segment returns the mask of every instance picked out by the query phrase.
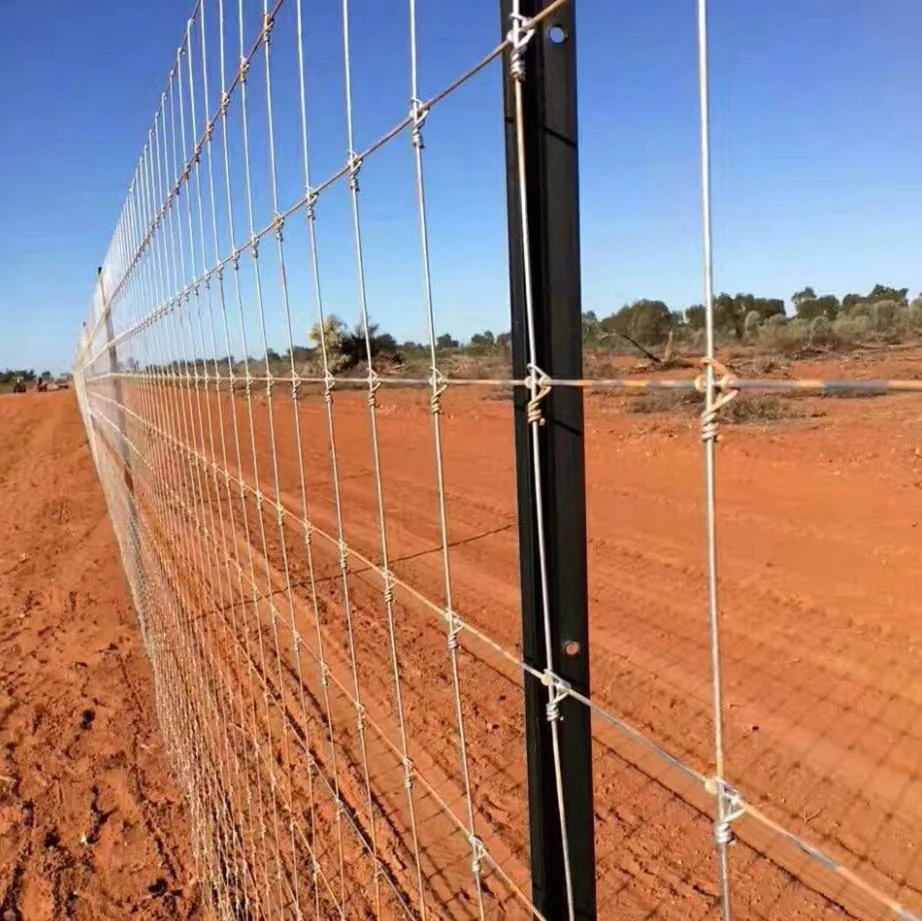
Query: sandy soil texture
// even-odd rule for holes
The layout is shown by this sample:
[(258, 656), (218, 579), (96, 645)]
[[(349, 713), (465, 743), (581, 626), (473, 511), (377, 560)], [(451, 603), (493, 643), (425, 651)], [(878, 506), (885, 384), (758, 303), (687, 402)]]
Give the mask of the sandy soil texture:
[[(211, 389), (125, 383), (126, 424), (150, 642), (172, 694), (167, 703), (179, 750), (205, 792), (198, 815), (215, 844), (207, 860), (218, 907), (330, 915), (343, 903), (350, 917), (401, 917), (400, 902), (443, 919), (529, 916), (520, 892), (528, 890), (521, 677), (515, 666), (520, 636), (511, 401), (496, 389), (449, 387), (441, 412), (450, 581), (440, 539), (429, 394), (386, 384), (375, 394), (382, 491), (379, 497), (366, 394), (335, 392), (332, 444), (326, 405), (317, 394), (244, 397)], [(919, 618), (922, 604), (920, 401), (904, 397), (810, 398), (766, 402), (724, 427), (718, 462), (722, 634), (728, 779), (768, 816), (918, 913), (922, 908), (919, 823), (922, 806)], [(701, 450), (693, 407), (591, 392), (586, 401), (591, 653), (594, 701), (703, 774), (713, 772)], [(709, 797), (693, 782), (597, 716), (593, 726), (599, 917), (691, 919), (718, 917)], [(892, 917), (861, 890), (752, 819), (740, 819), (730, 859), (736, 917), (748, 918)], [(774, 369), (779, 374), (914, 377), (918, 355), (900, 353)], [(102, 389), (94, 399), (100, 459), (112, 483), (123, 477), (115, 410)], [(462, 619), (455, 680), (444, 616), (449, 584), (453, 608)], [(115, 562), (108, 577), (91, 580), (98, 591), (116, 582)], [(464, 730), (468, 781), (461, 765), (459, 728)], [(471, 852), (470, 831), (483, 841), (486, 853)], [(49, 476), (24, 463), (22, 477)], [(21, 427), (40, 424), (22, 408)]]
[(101, 490), (87, 450), (73, 392), (0, 396), (0, 653), (0, 918), (4, 921), (51, 919), (195, 919), (203, 916), (189, 846), (189, 829), (185, 809), (168, 765), (154, 711), (151, 675), (131, 607)]

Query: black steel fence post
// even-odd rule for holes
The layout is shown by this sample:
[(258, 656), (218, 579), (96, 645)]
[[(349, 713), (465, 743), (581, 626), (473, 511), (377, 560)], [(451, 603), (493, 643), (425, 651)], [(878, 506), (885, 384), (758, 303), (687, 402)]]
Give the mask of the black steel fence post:
[[(525, 144), (525, 200), (529, 239), (524, 240), (516, 130), (514, 82), (510, 55), (507, 51), (504, 83), (513, 375), (524, 380), (530, 369), (523, 246), (529, 246), (536, 365), (553, 379), (582, 377), (582, 334), (578, 203), (576, 37), (573, 3), (568, 3), (548, 15), (524, 46), (522, 79)], [(546, 661), (533, 463), (531, 449), (532, 428), (526, 418), (530, 391), (517, 385), (514, 404), (524, 661), (541, 672), (549, 668), (576, 690), (589, 695), (588, 625), (583, 398), (579, 388), (553, 387), (541, 405), (545, 422), (539, 430), (543, 508), (550, 605), (552, 662)], [(548, 689), (539, 679), (525, 675), (527, 763), (533, 902), (542, 915), (552, 921), (569, 918), (561, 827), (550, 726), (547, 713)], [(566, 696), (560, 704), (560, 755), (575, 918), (587, 921), (596, 917), (591, 726), (588, 708)], [(512, 28), (514, 11), (527, 19), (542, 13), (551, 0), (500, 0), (503, 33)]]

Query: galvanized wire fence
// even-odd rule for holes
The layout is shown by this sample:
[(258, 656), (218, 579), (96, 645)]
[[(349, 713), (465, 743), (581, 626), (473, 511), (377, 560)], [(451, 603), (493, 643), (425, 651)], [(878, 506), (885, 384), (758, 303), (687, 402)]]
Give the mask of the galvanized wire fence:
[[(597, 902), (592, 761), (613, 746), (626, 759), (654, 759), (657, 779), (712, 819), (717, 881), (707, 909), (732, 917), (734, 835), (852, 914), (855, 900), (764, 844), (767, 832), (861, 895), (870, 918), (879, 907), (902, 919), (917, 918), (888, 889), (794, 832), (753, 802), (725, 768), (718, 589), (715, 444), (722, 410), (739, 393), (751, 390), (922, 391), (919, 381), (780, 381), (737, 378), (716, 360), (711, 259), (705, 1), (698, 3), (706, 344), (702, 374), (688, 379), (584, 378), (571, 328), (580, 321), (575, 169), (575, 21), (572, 1), (503, 3), (503, 39), (449, 83), (425, 97), (419, 85), (416, 2), (408, 9), (407, 106), (379, 136), (359, 148), (350, 39), (357, 15), (344, 0), (337, 25), (346, 140), (337, 166), (320, 176), (312, 158), (316, 97), (307, 78), (314, 26), (300, 0), (203, 0), (192, 10), (102, 267), (76, 355), (75, 386), (155, 677), (158, 714), (173, 765), (188, 802), (195, 850), (209, 906), (220, 918), (385, 917), (617, 917), (618, 901)], [(706, 552), (714, 749), (710, 770), (690, 766), (589, 691), (590, 626), (586, 610), (585, 498), (582, 494), (582, 400), (587, 391), (681, 390), (700, 394), (706, 492)], [(446, 103), (491, 67), (505, 78), (514, 370), (489, 379), (448, 373), (439, 343), (427, 222), (425, 130)], [(446, 433), (445, 408), (457, 392), (494, 393), (513, 390), (518, 442), (519, 553), (524, 633), (490, 616), (490, 586), (456, 576), (465, 504), (451, 487), (452, 452), (479, 439), (476, 420), (464, 423), (463, 440)], [(427, 330), (428, 368), (416, 375), (382, 367), (375, 354), (365, 252), (370, 236), (361, 212), (360, 182), (379, 157), (401, 143), (416, 205), (420, 312)], [(328, 335), (327, 254), (345, 247), (352, 251), (360, 353), (349, 371), (340, 367), (338, 345)], [(401, 462), (399, 412), (425, 413), (430, 429), (430, 479), (388, 487)], [(326, 228), (323, 205), (333, 195), (344, 195), (349, 221)], [(320, 331), (310, 360), (300, 360), (297, 345), (311, 325)], [(576, 533), (583, 542), (566, 561), (559, 554)]]

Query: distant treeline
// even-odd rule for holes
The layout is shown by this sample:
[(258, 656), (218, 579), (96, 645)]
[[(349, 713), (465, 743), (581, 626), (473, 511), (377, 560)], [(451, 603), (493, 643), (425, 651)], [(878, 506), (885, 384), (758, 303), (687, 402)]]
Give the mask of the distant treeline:
[[(792, 313), (788, 315), (783, 298), (758, 296), (750, 293), (720, 294), (713, 299), (715, 335), (724, 343), (747, 343), (773, 350), (794, 351), (808, 344), (823, 347), (847, 346), (871, 337), (891, 341), (922, 332), (922, 295), (909, 302), (909, 289), (877, 284), (868, 293), (849, 293), (841, 299), (832, 294), (819, 294), (809, 285), (791, 296)], [(433, 347), (438, 354), (509, 357), (511, 333), (484, 330), (463, 341), (446, 332), (439, 335), (432, 344), (409, 340), (401, 342), (372, 323), (367, 332), (360, 323), (351, 328), (335, 315), (310, 329), (310, 345), (297, 345), (281, 352), (270, 348), (266, 353), (248, 357), (186, 358), (164, 365), (145, 365), (145, 370), (170, 369), (171, 373), (182, 373), (184, 363), (218, 369), (219, 374), (240, 374), (247, 363), (254, 374), (267, 363), (275, 374), (294, 363), (296, 369), (309, 368), (319, 373), (325, 351), (327, 367), (336, 374), (372, 361), (399, 365), (424, 361)], [(701, 303), (676, 310), (661, 300), (639, 299), (603, 317), (592, 311), (582, 313), (582, 336), (585, 348), (597, 351), (624, 349), (629, 345), (646, 349), (664, 346), (667, 342), (699, 348), (707, 313)], [(127, 367), (138, 371), (138, 363), (128, 360)]]

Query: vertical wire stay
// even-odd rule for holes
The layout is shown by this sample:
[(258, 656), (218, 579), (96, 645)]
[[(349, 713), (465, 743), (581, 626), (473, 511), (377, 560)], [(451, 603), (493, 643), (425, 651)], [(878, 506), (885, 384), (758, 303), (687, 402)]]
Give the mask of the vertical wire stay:
[[(277, 615), (272, 596), (271, 576), (268, 570), (268, 553), (264, 513), (264, 501), (259, 470), (251, 365), (246, 319), (247, 310), (241, 282), (241, 258), (250, 255), (256, 283), (257, 312), (262, 316), (262, 295), (259, 277), (259, 261), (258, 244), (252, 239), (253, 215), (247, 98), (247, 82), (249, 63), (245, 50), (243, 3), (239, 0), (237, 7), (238, 66), (237, 70), (240, 104), (240, 134), (243, 149), (244, 207), (248, 232), (247, 243), (235, 249), (233, 271), (245, 390), (245, 413), (249, 438), (249, 456), (255, 493), (254, 511), (259, 542), (249, 553), (250, 575), (252, 582), (253, 631), (256, 637), (259, 668), (263, 677), (269, 675), (260, 592), (257, 581), (255, 551), (260, 553), (266, 561), (265, 589), (270, 605), (270, 620), (273, 638), (277, 646)], [(279, 911), (284, 903), (284, 875), (281, 856), (280, 806), (276, 758), (268, 768), (271, 808), (271, 839), (275, 881), (274, 887)], [(236, 241), (230, 170), (229, 139), (225, 131), (224, 143), (228, 228), (231, 241)], [(270, 747), (274, 751), (277, 732), (273, 730), (270, 695), (263, 690), (265, 730)], [(241, 506), (247, 508), (246, 497), (241, 494)], [(223, 13), (223, 4), (219, 2), (219, 9)]]
[[(395, 622), (395, 591), (389, 556), (380, 445), (378, 436), (377, 395), (378, 386), (371, 343), (371, 331), (367, 303), (361, 226), (359, 212), (359, 189), (358, 176), (361, 163), (357, 160), (354, 149), (348, 0), (343, 0), (343, 46), (346, 108), (348, 160), (350, 165), (349, 186), (351, 196), (358, 295), (368, 371), (368, 395), (367, 400), (375, 496), (382, 596), (387, 632), (394, 704), (403, 774), (412, 859), (415, 869), (419, 916), (425, 921), (427, 914), (424, 879), (417, 824), (414, 794), (414, 768), (409, 753)], [(380, 912), (379, 894), (376, 889), (375, 898)], [(375, 827), (372, 821), (372, 841), (375, 842)]]
[(730, 888), (728, 848), (730, 841), (730, 803), (725, 771), (720, 646), (716, 511), (716, 414), (719, 408), (714, 372), (715, 347), (714, 322), (711, 205), (711, 188), (707, 20), (707, 0), (697, 0), (697, 32), (700, 152), (700, 186), (702, 218), (703, 279), (705, 308), (705, 403), (702, 418), (702, 435), (704, 455), (708, 616), (710, 643), (715, 768), (714, 791), (716, 811), (714, 837), (717, 854), (721, 909), (723, 921), (732, 921)]
[(479, 917), (483, 920), (485, 911), (481, 876), (482, 866), (482, 845), (477, 833), (463, 712), (458, 659), (459, 625), (454, 608), (448, 540), (448, 522), (445, 490), (441, 418), (443, 395), (448, 386), (438, 367), (436, 344), (435, 312), (433, 302), (423, 159), (423, 125), (428, 112), (420, 97), (419, 87), (416, 1), (409, 0), (410, 38), (410, 99), (412, 123), (411, 134), (424, 301), (430, 365), (430, 400), (437, 495), (440, 550), (444, 590), (445, 622), (455, 713), (459, 757), (466, 814), (466, 831), (471, 850), (470, 866), (475, 890)]
[[(279, 264), (279, 287), (281, 295), (292, 379), (290, 391), (296, 447), (304, 543), (307, 556), (313, 614), (318, 623), (319, 617), (310, 523), (304, 467), (299, 407), (299, 397), (290, 301), (285, 263), (284, 220), (280, 215), (272, 97), (272, 70), (270, 60), (270, 33), (275, 20), (265, 0), (263, 4), (267, 126), (271, 203), (277, 229), (275, 234)], [(289, 606), (292, 647), (297, 680), (301, 722), (304, 733), (304, 743), (307, 759), (307, 777), (310, 823), (308, 833), (315, 909), (318, 919), (321, 911), (319, 876), (321, 871), (317, 859), (315, 834), (317, 815), (314, 794), (314, 757), (311, 744), (310, 720), (306, 702), (301, 650), (303, 639), (295, 622), (295, 604), (285, 543), (283, 508), (277, 461), (273, 467), (278, 507), (277, 517), (286, 577), (286, 590)], [(266, 394), (271, 419), (271, 389)], [(292, 847), (297, 847), (292, 829)], [(341, 902), (338, 908), (341, 914), (344, 908)]]
[[(247, 802), (246, 819), (250, 834), (240, 833), (245, 814), (240, 792), (245, 780), (240, 767), (241, 738), (239, 732), (230, 737), (230, 726), (242, 719), (245, 705), (239, 682), (231, 682), (221, 699), (236, 703), (236, 712), (225, 708), (224, 745), (232, 754), (232, 771), (228, 771), (229, 802), (231, 806), (230, 829), (234, 859), (228, 871), (231, 879), (233, 908), (248, 905), (249, 882), (242, 870), (251, 859), (244, 853), (243, 836), (252, 841), (252, 822), (251, 803)], [(235, 602), (228, 544), (229, 527), (225, 512), (231, 508), (230, 495), (223, 495), (216, 466), (212, 466), (210, 479), (206, 468), (202, 470), (211, 485), (209, 525), (218, 588), (216, 615), (222, 630), (213, 625), (212, 637), (215, 646), (222, 646), (221, 654), (231, 661), (221, 669), (224, 685), (228, 669), (240, 667), (239, 655), (230, 630), (227, 617), (221, 616)], [(213, 361), (215, 356), (212, 292), (209, 280), (204, 287), (204, 292), (196, 285), (194, 291), (198, 308), (190, 317), (190, 321), (198, 320), (198, 341), (191, 346), (201, 356), (202, 372), (200, 377), (196, 361), (195, 383), (200, 423), (203, 403), (207, 420), (208, 441), (206, 445), (204, 428), (200, 425), (200, 442), (203, 456), (216, 457), (214, 402), (217, 406), (221, 455), (226, 460), (223, 424), (220, 417), (220, 399), (216, 386), (215, 400), (210, 397), (207, 355), (209, 350), (205, 332), (206, 325), (211, 331), (211, 348)], [(186, 205), (193, 275), (197, 275), (195, 238), (197, 229), (201, 265), (206, 265), (205, 226), (203, 208), (201, 150), (197, 143), (193, 155), (191, 186), (186, 197)], [(187, 64), (188, 93), (192, 139), (198, 138), (198, 122), (196, 110), (192, 31), (194, 23), (191, 19), (187, 25), (185, 52)], [(202, 7), (199, 26), (203, 36), (205, 11)], [(183, 117), (183, 150), (189, 150), (185, 137), (185, 121)], [(217, 529), (213, 508), (217, 508)], [(193, 210), (198, 218), (193, 224)]]
[[(302, 0), (296, 0), (298, 88), (301, 165), (304, 193), (306, 202), (305, 219), (307, 226), (313, 301), (319, 326), (326, 427), (330, 448), (330, 462), (337, 515), (337, 533), (341, 544), (343, 540), (342, 518), (339, 513), (338, 472), (335, 449), (333, 411), (333, 382), (326, 345), (326, 320), (321, 286), (316, 228), (316, 195), (312, 190), (309, 154)], [(339, 885), (339, 914), (345, 918), (346, 906), (346, 866), (343, 821), (343, 805), (334, 721), (329, 688), (329, 667), (326, 660), (324, 639), (320, 619), (316, 580), (312, 577), (310, 583), (316, 642), (316, 658), (320, 680), (329, 746), (333, 796), (335, 807), (335, 822)], [(299, 453), (299, 464), (302, 489), (302, 508), (307, 520), (306, 492), (303, 485), (303, 456)], [(311, 537), (311, 528), (305, 530), (305, 541)], [(341, 575), (345, 584), (345, 571)]]
[[(217, 613), (222, 628), (223, 654), (229, 656), (228, 670), (239, 675), (241, 671), (241, 656), (232, 631), (238, 598), (235, 594), (231, 560), (239, 567), (239, 555), (228, 544), (233, 541), (233, 513), (228, 478), (219, 477), (219, 469), (216, 465), (211, 468), (212, 499), (218, 510), (219, 544), (215, 545), (218, 566), (224, 576), (224, 589), (220, 596), (221, 607)], [(252, 848), (255, 838), (250, 788), (245, 768), (245, 745), (242, 732), (232, 733), (233, 771), (231, 786), (234, 817), (232, 829), (236, 839), (237, 866), (231, 868), (234, 888), (233, 910), (250, 910), (250, 881), (246, 871), (257, 863)], [(227, 470), (227, 454), (217, 359), (218, 353), (214, 330), (214, 309), (213, 288), (210, 278), (205, 284), (205, 297), (199, 312), (199, 335), (208, 426), (208, 456), (220, 459)], [(200, 263), (204, 266), (207, 262), (201, 148), (200, 143), (195, 150), (194, 183)], [(195, 53), (192, 34), (195, 23), (189, 19), (186, 41), (191, 129), (193, 138), (199, 138), (193, 59)], [(201, 8), (198, 24), (200, 39), (203, 106), (207, 112), (208, 99), (207, 66), (205, 43), (205, 7)], [(231, 714), (230, 727), (242, 724), (246, 709), (242, 683), (232, 680), (228, 696), (237, 708)], [(207, 357), (210, 350), (215, 375), (209, 375)], [(209, 379), (214, 381), (214, 396), (210, 396)], [(190, 240), (194, 236), (190, 212)], [(192, 194), (186, 197), (191, 209)], [(214, 534), (214, 518), (210, 526)], [(206, 141), (210, 148), (211, 134)]]
[[(255, 298), (266, 371), (266, 406), (272, 479), (275, 495), (275, 516), (280, 539), (281, 562), (287, 602), (293, 625), (294, 606), (281, 509), (281, 496), (273, 399), (273, 385), (270, 368), (262, 276), (260, 267), (258, 243), (251, 243), (252, 262), (255, 282)], [(239, 32), (241, 123), (242, 129), (245, 196), (249, 235), (252, 240), (255, 232), (250, 141), (248, 121), (248, 86), (244, 39), (244, 2), (238, 1)], [(269, 601), (270, 624), (275, 655), (281, 708), (284, 713), (288, 708), (286, 687), (278, 624), (278, 609), (272, 596), (273, 590), (269, 551), (259, 488), (257, 484), (257, 510), (262, 548), (265, 561), (266, 590)], [(300, 901), (298, 873), (298, 846), (294, 811), (288, 806), (291, 864), (287, 871), (291, 878), (285, 881), (292, 893), (296, 918), (303, 917)], [(284, 800), (291, 805), (294, 796), (291, 730), (287, 721), (282, 720), (283, 763), (286, 787)], [(266, 7), (258, 40), (262, 45), (267, 77), (267, 107), (271, 132), (271, 97), (268, 80), (269, 66), (269, 42), (272, 20)], [(254, 482), (258, 482), (258, 454), (251, 398), (248, 402)], [(283, 905), (282, 884), (285, 872), (283, 860), (280, 854), (278, 860), (279, 886), (279, 902)], [(241, 313), (241, 335), (245, 337), (245, 326)], [(277, 234), (280, 241), (281, 229), (280, 225)]]
[[(258, 841), (264, 846), (267, 839), (263, 786), (260, 780), (264, 769), (258, 742), (258, 717), (252, 676), (253, 658), (248, 616), (249, 602), (237, 538), (232, 537), (233, 559), (237, 575), (237, 592), (231, 609), (239, 611), (239, 627), (235, 624), (234, 660), (239, 674), (247, 675), (248, 704), (241, 707), (239, 728), (242, 735), (249, 731), (249, 741), (244, 743), (253, 767), (245, 769), (247, 802), (250, 813), (251, 847)], [(235, 395), (236, 383), (223, 268), (216, 275), (220, 319), (218, 339), (222, 341), (227, 365), (227, 393), (233, 452), (229, 457), (223, 436), (221, 459), (225, 476), (225, 492), (232, 535), (239, 533), (234, 511), (229, 463), (231, 458), (238, 471), (242, 471), (242, 452), (239, 435), (240, 430)], [(218, 113), (226, 182), (229, 186), (228, 127), (228, 100), (223, 88), (225, 78), (224, 29), (223, 3), (218, 3), (219, 69), (222, 83)], [(214, 160), (214, 119), (206, 135), (206, 149), (209, 205), (214, 258), (217, 263), (220, 257), (220, 234)], [(238, 499), (249, 573), (253, 572), (249, 522), (242, 480), (238, 480)], [(204, 15), (201, 30), (203, 89), (206, 105), (210, 101)], [(263, 873), (264, 890), (254, 884), (252, 895), (257, 906), (263, 911), (263, 892), (268, 890), (268, 875)], [(230, 241), (233, 246), (233, 217), (229, 210)], [(254, 874), (263, 862), (254, 853)], [(223, 434), (222, 402), (219, 398), (218, 409)], [(241, 628), (243, 637), (242, 649), (239, 639)], [(253, 792), (254, 785), (256, 789), (255, 806)], [(216, 363), (216, 374), (221, 374)]]
[[(351, 83), (352, 78), (350, 54), (350, 25), (348, 0), (342, 0), (342, 41), (347, 147), (348, 180), (352, 209), (352, 222), (357, 288), (363, 331), (368, 344), (368, 317), (365, 293), (365, 279), (358, 197), (358, 177), (362, 161), (356, 154), (354, 143), (353, 106)], [(341, 562), (345, 611), (361, 752), (365, 782), (374, 868), (373, 888), (376, 912), (380, 915), (381, 909), (380, 877), (376, 827), (365, 737), (365, 709), (361, 702), (354, 636), (351, 600), (348, 591), (348, 564), (345, 553), (346, 546), (341, 507), (342, 501), (337, 469), (333, 472), (337, 522), (343, 556)], [(369, 357), (368, 380), (368, 402), (370, 418), (373, 426), (378, 384), (370, 358), (370, 345), (367, 345)], [(380, 467), (375, 467), (376, 488), (380, 497)], [(330, 428), (331, 462), (334, 456), (332, 423)], [(332, 414), (332, 400), (328, 405)]]

